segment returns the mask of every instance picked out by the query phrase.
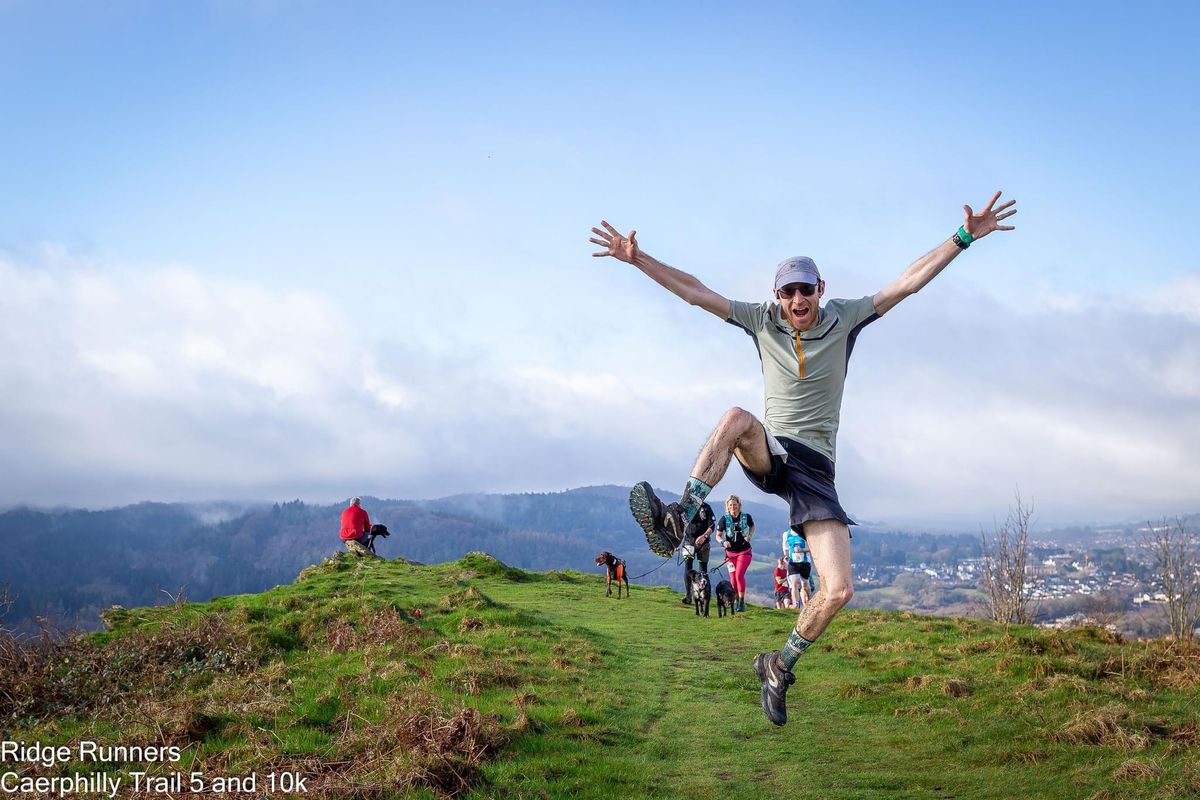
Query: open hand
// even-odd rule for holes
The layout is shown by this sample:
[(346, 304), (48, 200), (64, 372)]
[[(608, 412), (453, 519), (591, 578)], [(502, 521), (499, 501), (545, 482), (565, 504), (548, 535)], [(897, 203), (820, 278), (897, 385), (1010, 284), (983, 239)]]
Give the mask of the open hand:
[(1014, 226), (999, 225), (999, 222), (1017, 213), (1017, 209), (1011, 207), (1015, 205), (1015, 200), (1009, 200), (997, 207), (993, 207), (1001, 195), (1001, 191), (997, 191), (984, 209), (977, 213), (972, 211), (970, 205), (964, 205), (965, 219), (963, 226), (967, 233), (974, 239), (979, 239), (995, 230), (1006, 231), (1014, 230)]
[(627, 237), (622, 235), (606, 221), (602, 220), (600, 224), (604, 229), (593, 227), (592, 232), (597, 235), (592, 237), (588, 240), (607, 249), (591, 254), (595, 257), (611, 256), (628, 263), (633, 264), (639, 253), (638, 245), (636, 239), (636, 230), (631, 230)]

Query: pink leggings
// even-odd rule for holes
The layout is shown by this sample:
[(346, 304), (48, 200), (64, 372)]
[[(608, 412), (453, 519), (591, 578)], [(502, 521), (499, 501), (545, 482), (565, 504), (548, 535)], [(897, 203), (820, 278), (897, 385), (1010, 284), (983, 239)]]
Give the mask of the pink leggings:
[(740, 597), (745, 594), (746, 588), (745, 574), (752, 560), (752, 550), (748, 549), (737, 553), (727, 551), (728, 564), (732, 586), (736, 595)]

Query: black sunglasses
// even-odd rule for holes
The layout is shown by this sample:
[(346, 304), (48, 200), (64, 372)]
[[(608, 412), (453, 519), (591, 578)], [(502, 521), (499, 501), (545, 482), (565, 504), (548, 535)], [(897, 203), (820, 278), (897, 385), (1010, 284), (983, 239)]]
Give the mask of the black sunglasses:
[(803, 297), (812, 297), (816, 292), (819, 285), (812, 283), (796, 283), (786, 285), (778, 289), (777, 291), (782, 299), (789, 299), (798, 291)]

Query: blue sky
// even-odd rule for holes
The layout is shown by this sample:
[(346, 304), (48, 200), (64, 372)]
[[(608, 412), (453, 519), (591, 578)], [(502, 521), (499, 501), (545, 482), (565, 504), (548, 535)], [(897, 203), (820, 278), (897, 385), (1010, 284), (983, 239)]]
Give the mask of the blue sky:
[[(985, 240), (863, 338), (852, 369), (838, 459), (845, 504), (866, 519), (990, 519), (1019, 483), (1054, 520), (1196, 511), (1200, 269), (1186, 233), (1197, 213), (1196, 9), (1193, 4), (1010, 3), (980, 13), (957, 4), (513, 4), (228, 2), (68, 4), (0, 2), (0, 186), (0, 334), (9, 399), (0, 403), (0, 468), (21, 468), (0, 502), (108, 504), (140, 499), (432, 496), (462, 491), (550, 490), (597, 482), (681, 484), (696, 450), (725, 407), (762, 408), (754, 350), (735, 331), (676, 301), (627, 266), (588, 257), (587, 230), (601, 217), (638, 232), (644, 248), (732, 297), (765, 300), (774, 263), (803, 252), (823, 266), (832, 297), (871, 294), (955, 229), (964, 203), (980, 204), (997, 187), (1019, 200), (1018, 231)], [(67, 384), (77, 398), (45, 398)]]

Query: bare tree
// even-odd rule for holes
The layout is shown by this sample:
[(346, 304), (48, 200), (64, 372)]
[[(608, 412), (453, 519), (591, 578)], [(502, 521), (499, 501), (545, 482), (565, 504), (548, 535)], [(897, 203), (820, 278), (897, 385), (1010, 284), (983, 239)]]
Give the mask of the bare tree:
[(981, 532), (983, 570), (981, 585), (984, 591), (987, 610), (990, 618), (998, 622), (1024, 624), (1032, 622), (1036, 614), (1037, 604), (1032, 595), (1035, 583), (1027, 577), (1028, 540), (1034, 509), (1033, 501), (1025, 504), (1018, 488), (1014, 493), (1014, 504), (1010, 506), (1004, 524), (995, 528), (991, 536)]
[(1142, 542), (1150, 555), (1166, 599), (1162, 607), (1167, 618), (1170, 634), (1178, 641), (1185, 642), (1190, 647), (1193, 641), (1195, 629), (1200, 623), (1200, 534), (1178, 517), (1172, 522), (1164, 518), (1159, 526), (1148, 523)]
[(15, 598), (12, 596), (10, 588), (7, 584), (0, 588), (0, 628), (7, 619), (7, 616), (15, 602)]
[[(14, 666), (22, 663), (20, 640), (15, 632), (6, 627), (7, 617), (14, 603), (9, 587), (6, 585), (0, 588), (0, 671), (7, 676), (18, 674)], [(7, 686), (0, 686), (0, 704), (12, 699)]]

